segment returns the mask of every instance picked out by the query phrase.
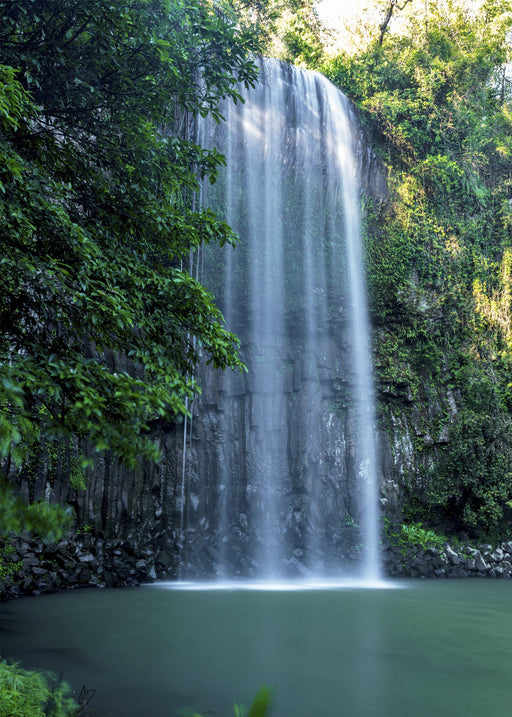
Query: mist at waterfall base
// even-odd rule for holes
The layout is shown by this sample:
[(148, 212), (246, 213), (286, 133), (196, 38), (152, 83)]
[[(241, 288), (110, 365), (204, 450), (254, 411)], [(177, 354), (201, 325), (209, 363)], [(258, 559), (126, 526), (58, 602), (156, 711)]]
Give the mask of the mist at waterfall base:
[(212, 187), (204, 185), (202, 203), (224, 218), (241, 237), (237, 248), (207, 246), (195, 261), (203, 282), (211, 289), (226, 319), (226, 327), (241, 338), (241, 356), (248, 370), (245, 375), (203, 368), (198, 379), (204, 393), (193, 407), (190, 452), (182, 478), (181, 579), (226, 579), (270, 581), (292, 579), (317, 584), (319, 580), (359, 579), (369, 584), (379, 582), (377, 510), (377, 453), (369, 327), (360, 232), (360, 199), (353, 131), (356, 120), (348, 100), (322, 76), (273, 60), (260, 60), (260, 80), (254, 89), (243, 92), (245, 102), (224, 106), (225, 122), (201, 119), (196, 129), (198, 145), (217, 148), (226, 156), (226, 169)]

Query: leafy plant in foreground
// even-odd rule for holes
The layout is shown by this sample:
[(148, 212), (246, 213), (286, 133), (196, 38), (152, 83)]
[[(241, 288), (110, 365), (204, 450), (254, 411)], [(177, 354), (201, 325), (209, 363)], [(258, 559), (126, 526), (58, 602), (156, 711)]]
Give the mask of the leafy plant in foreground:
[[(248, 711), (243, 705), (235, 704), (234, 707), (234, 717), (266, 717), (268, 716), (271, 704), (271, 690), (266, 686), (262, 686), (258, 691)], [(186, 717), (201, 717), (203, 716), (197, 713), (189, 714)]]
[(22, 669), (18, 663), (8, 664), (4, 659), (0, 663), (0, 717), (78, 717), (82, 712), (80, 705), (73, 699), (69, 685), (49, 673), (41, 673), (37, 671)]

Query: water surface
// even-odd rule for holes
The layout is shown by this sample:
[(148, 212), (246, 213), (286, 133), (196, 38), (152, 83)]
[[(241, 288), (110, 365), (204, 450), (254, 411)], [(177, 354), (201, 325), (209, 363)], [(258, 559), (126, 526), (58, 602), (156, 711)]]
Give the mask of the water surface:
[(261, 684), (271, 685), (274, 695), (273, 717), (482, 717), (509, 717), (512, 712), (512, 583), (508, 581), (425, 581), (396, 582), (404, 589), (238, 590), (173, 590), (152, 586), (121, 590), (88, 589), (8, 602), (2, 608), (2, 655), (21, 660), (22, 664), (62, 672), (78, 691), (83, 684), (97, 691), (90, 708), (100, 717), (176, 717), (186, 706), (216, 717), (233, 715), (233, 701), (248, 704)]

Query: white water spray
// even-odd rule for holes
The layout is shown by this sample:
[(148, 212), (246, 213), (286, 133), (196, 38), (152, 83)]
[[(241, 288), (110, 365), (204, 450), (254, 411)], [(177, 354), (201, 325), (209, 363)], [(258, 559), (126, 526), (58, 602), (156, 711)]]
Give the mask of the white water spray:
[(190, 545), (189, 563), (195, 551), (203, 562), (195, 577), (212, 570), (220, 577), (271, 580), (293, 577), (304, 580), (354, 578), (372, 583), (379, 579), (377, 508), (378, 472), (370, 334), (360, 230), (360, 199), (352, 130), (356, 121), (347, 99), (322, 76), (275, 61), (261, 61), (261, 80), (255, 89), (244, 93), (245, 104), (226, 107), (227, 124), (200, 123), (198, 143), (216, 147), (227, 156), (227, 172), (203, 199), (241, 235), (241, 245), (220, 255), (207, 248), (204, 280), (211, 287), (221, 305), (228, 327), (242, 338), (242, 357), (249, 369), (247, 377), (203, 375), (209, 397), (202, 402), (210, 428), (214, 426), (215, 437), (205, 434), (204, 457), (197, 467), (198, 480), (208, 480), (208, 491), (218, 491), (215, 501), (210, 496), (202, 517), (199, 504), (197, 522), (206, 527), (200, 550)]

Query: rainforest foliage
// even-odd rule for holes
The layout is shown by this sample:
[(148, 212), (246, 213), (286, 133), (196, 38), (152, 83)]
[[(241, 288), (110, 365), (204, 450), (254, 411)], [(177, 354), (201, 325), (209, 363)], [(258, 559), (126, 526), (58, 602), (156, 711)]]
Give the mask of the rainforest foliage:
[(316, 11), (316, 0), (210, 0), (225, 16), (233, 21), (246, 36), (250, 36), (261, 54), (274, 57), (306, 67), (316, 67), (320, 61), (323, 51), (323, 29)]
[[(147, 434), (153, 420), (171, 420), (187, 412), (186, 403), (196, 389), (191, 373), (201, 351), (217, 366), (238, 368), (237, 340), (224, 330), (222, 318), (209, 292), (185, 269), (184, 260), (200, 243), (237, 241), (229, 227), (194, 202), (201, 178), (214, 179), (223, 157), (194, 145), (188, 134), (194, 116), (210, 113), (220, 121), (219, 101), (227, 96), (238, 102), (237, 81), (250, 86), (258, 74), (249, 54), (254, 44), (226, 17), (200, 0), (128, 0), (112, 3), (101, 0), (1, 0), (0, 5), (0, 361), (0, 451), (5, 460), (4, 473), (36, 456), (39, 464), (48, 462), (51, 452), (73, 440), (90, 446), (89, 455), (106, 451), (132, 465), (141, 457), (158, 458), (158, 451)], [(121, 354), (130, 361), (130, 369), (118, 359)], [(70, 450), (63, 455), (70, 470)]]
[[(408, 414), (416, 466), (402, 479), (411, 489), (405, 516), (445, 530), (467, 533), (471, 537), (491, 537), (510, 532), (512, 499), (512, 106), (510, 55), (512, 8), (507, 0), (470, 3), (457, 0), (411, 0), (407, 3), (384, 3), (369, 39), (352, 53), (341, 52), (325, 63), (324, 72), (359, 105), (375, 146), (388, 169), (391, 199), (369, 241), (369, 280), (376, 333), (377, 371), (383, 422), (401, 410)], [(383, 27), (388, 7), (393, 6), (393, 22)]]

